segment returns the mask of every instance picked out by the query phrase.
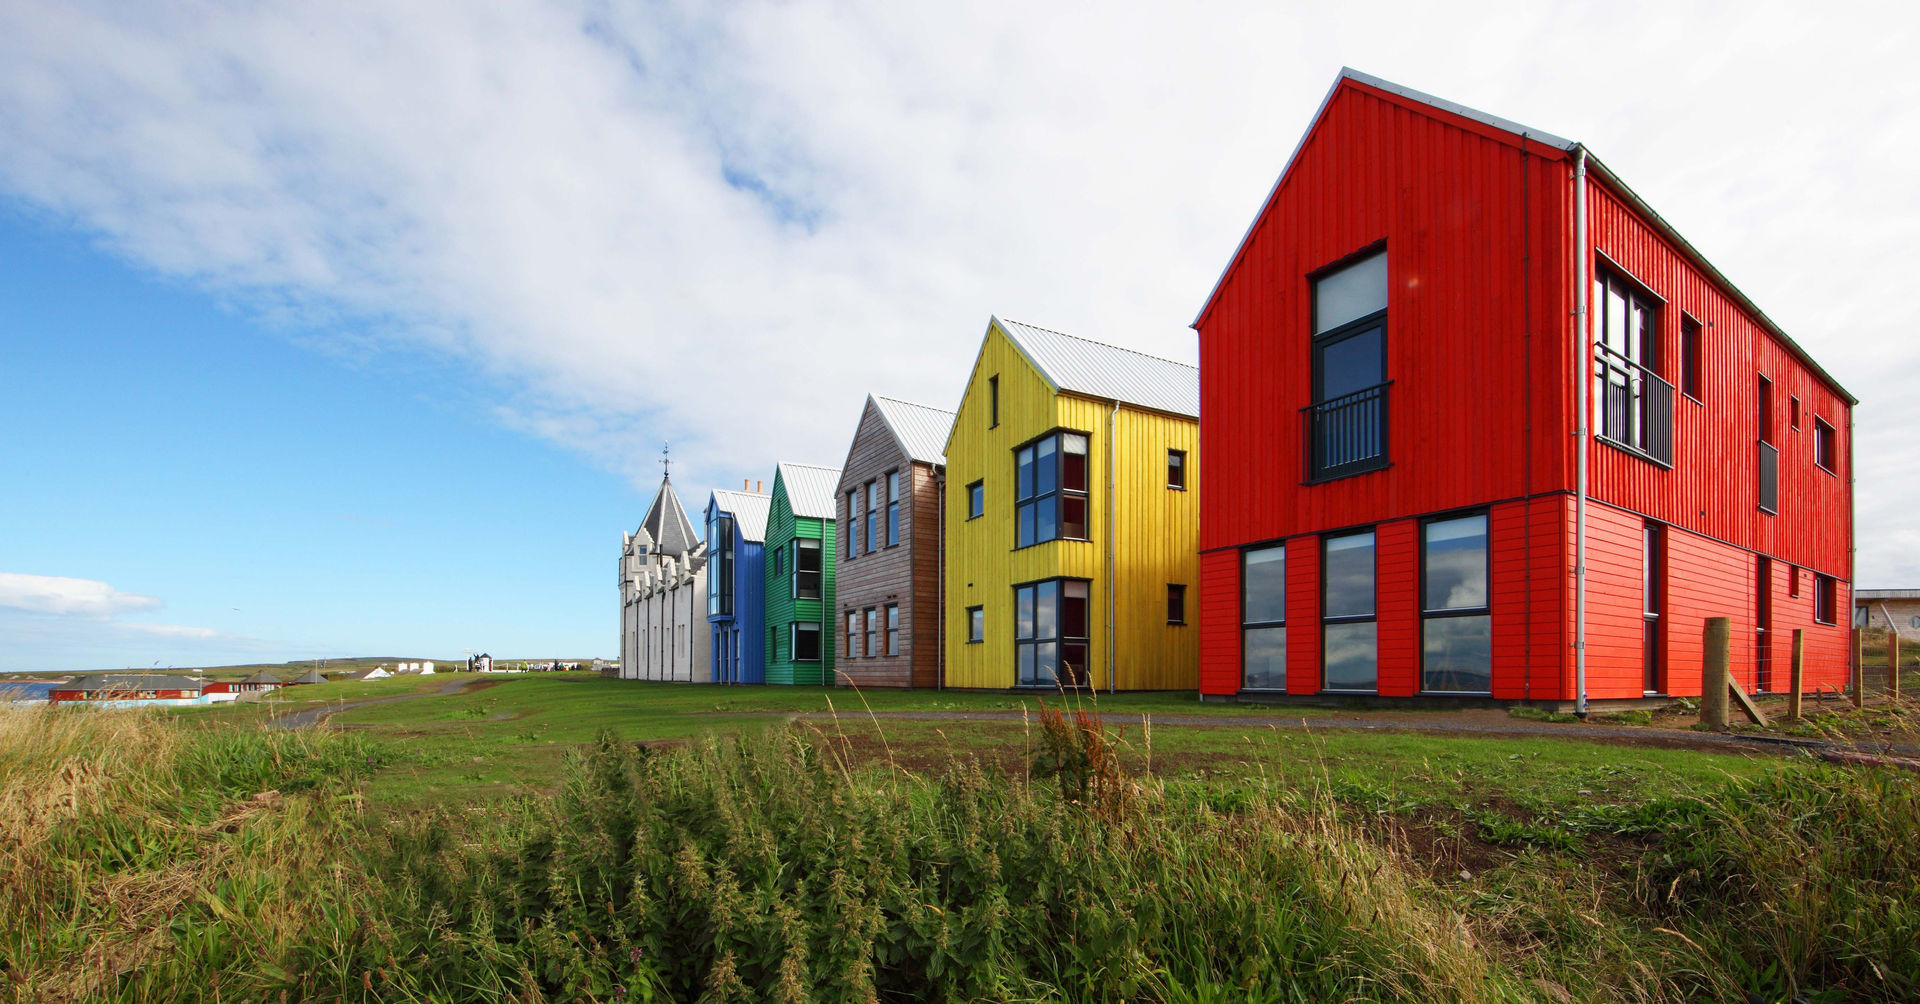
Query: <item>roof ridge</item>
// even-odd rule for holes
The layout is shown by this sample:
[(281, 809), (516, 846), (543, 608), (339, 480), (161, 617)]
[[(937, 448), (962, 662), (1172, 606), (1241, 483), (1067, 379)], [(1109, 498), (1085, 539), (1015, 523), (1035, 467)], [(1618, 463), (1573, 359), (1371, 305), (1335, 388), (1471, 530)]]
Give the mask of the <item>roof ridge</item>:
[(871, 394), (876, 400), (907, 405), (925, 410), (934, 411), (957, 416), (957, 412), (902, 399), (879, 394)]
[(1144, 358), (1197, 371), (1197, 366), (1155, 355), (1131, 348), (1080, 336), (1008, 318), (1002, 318), (995, 315), (994, 319), (1004, 325), (1009, 323), (1117, 351), (1129, 353)]
[(793, 467), (813, 469), (838, 473), (842, 468), (833, 467), (822, 465), (807, 464), (795, 462), (783, 462), (777, 462), (777, 467)]

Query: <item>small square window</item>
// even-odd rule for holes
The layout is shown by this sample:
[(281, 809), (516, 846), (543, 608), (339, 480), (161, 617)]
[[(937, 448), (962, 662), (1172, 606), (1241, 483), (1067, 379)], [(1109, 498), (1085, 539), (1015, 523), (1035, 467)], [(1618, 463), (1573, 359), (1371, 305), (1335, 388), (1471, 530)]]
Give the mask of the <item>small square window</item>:
[(968, 519), (975, 519), (983, 515), (984, 507), (984, 490), (983, 481), (975, 481), (967, 486), (967, 493)]
[(1186, 476), (1186, 452), (1181, 450), (1173, 450), (1169, 449), (1167, 459), (1167, 488), (1183, 490), (1187, 487)]
[(981, 643), (984, 639), (984, 611), (982, 606), (972, 606), (967, 608), (968, 624), (968, 643)]
[(1166, 588), (1167, 620), (1168, 624), (1178, 625), (1186, 623), (1185, 606), (1186, 586), (1182, 584), (1168, 584)]

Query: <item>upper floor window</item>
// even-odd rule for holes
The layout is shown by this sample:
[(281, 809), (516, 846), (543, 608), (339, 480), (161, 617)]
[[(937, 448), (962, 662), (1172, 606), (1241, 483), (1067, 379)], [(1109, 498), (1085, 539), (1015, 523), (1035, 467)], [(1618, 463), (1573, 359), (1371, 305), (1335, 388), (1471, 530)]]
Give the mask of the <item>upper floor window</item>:
[(1318, 480), (1378, 469), (1387, 465), (1387, 385), (1385, 365), (1385, 340), (1388, 291), (1387, 255), (1383, 250), (1324, 273), (1313, 280), (1311, 369), (1312, 373), (1312, 403), (1306, 410), (1308, 480)]
[(1167, 457), (1167, 486), (1172, 489), (1186, 489), (1186, 452), (1181, 450), (1175, 450), (1169, 449)]
[(1657, 304), (1654, 298), (1622, 277), (1601, 270), (1595, 276), (1592, 307), (1594, 342), (1594, 418), (1598, 437), (1667, 466), (1673, 465), (1672, 423), (1673, 387), (1660, 376), (1657, 328)]
[(1703, 359), (1702, 332), (1700, 323), (1692, 317), (1683, 315), (1681, 323), (1680, 382), (1681, 391), (1696, 402), (1703, 402)]
[(1837, 473), (1837, 438), (1835, 428), (1816, 415), (1814, 422), (1814, 457), (1817, 465), (1829, 473)]
[(867, 501), (865, 546), (866, 552), (871, 553), (878, 549), (878, 523), (880, 496), (880, 487), (878, 481), (869, 481), (866, 486)]
[(967, 498), (967, 519), (978, 518), (983, 515), (984, 507), (984, 481), (976, 481), (966, 486)]
[(1778, 450), (1774, 443), (1773, 382), (1765, 376), (1757, 376), (1756, 390), (1757, 422), (1759, 440), (1757, 446), (1757, 484), (1758, 508), (1769, 515), (1777, 514), (1779, 505), (1778, 480)]
[(1789, 410), (1790, 426), (1793, 431), (1799, 431), (1802, 425), (1801, 416), (1801, 402), (1797, 395), (1790, 395), (1790, 406)]
[(899, 544), (901, 484), (900, 474), (896, 471), (886, 474), (887, 505), (886, 512), (886, 542), (889, 547)]
[(858, 513), (860, 492), (857, 488), (847, 493), (847, 528), (845, 553), (848, 558), (856, 557), (858, 553), (858, 538), (859, 530)]
[(792, 597), (798, 599), (821, 599), (822, 574), (821, 541), (811, 538), (800, 538), (793, 542), (794, 554), (792, 562)]
[(717, 515), (708, 523), (708, 545), (709, 563), (707, 571), (708, 603), (708, 615), (727, 615), (733, 613), (733, 522), (730, 516)]
[(990, 423), (989, 428), (996, 428), (999, 423), (999, 389), (998, 374), (989, 377), (989, 388), (990, 406), (989, 413)]
[(1024, 547), (1056, 539), (1087, 539), (1088, 485), (1087, 455), (1089, 437), (1075, 432), (1054, 432), (1016, 450), (1016, 547)]

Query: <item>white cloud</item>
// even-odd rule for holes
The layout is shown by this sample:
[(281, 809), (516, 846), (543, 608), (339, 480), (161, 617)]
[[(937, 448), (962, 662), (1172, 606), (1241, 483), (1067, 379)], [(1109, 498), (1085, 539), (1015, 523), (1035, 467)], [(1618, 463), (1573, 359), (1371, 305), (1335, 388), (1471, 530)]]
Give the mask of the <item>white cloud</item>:
[(163, 605), (158, 597), (121, 592), (107, 583), (86, 579), (0, 572), (0, 607), (37, 614), (106, 618), (123, 613), (156, 609)]
[[(746, 3), (579, 4), (347, 3), (302, 6), (0, 4), (0, 188), (92, 231), (129, 258), (335, 335), (338, 351), (421, 350), (477, 366), (502, 386), (497, 417), (649, 482), (660, 439), (673, 438), (686, 485), (767, 476), (775, 459), (836, 463), (868, 390), (951, 406), (988, 314), (994, 312), (1191, 359), (1189, 322), (1341, 62), (1587, 142), (1864, 399), (1859, 441), (1861, 541), (1913, 539), (1916, 452), (1902, 430), (1920, 424), (1909, 245), (1920, 216), (1910, 165), (1920, 160), (1920, 79), (1904, 70), (1916, 38), (1909, 10), (1751, 4), (1732, 14), (1684, 4), (1380, 4), (1292, 11), (1280, 6)], [(1865, 547), (1863, 582), (1916, 577), (1920, 564)]]

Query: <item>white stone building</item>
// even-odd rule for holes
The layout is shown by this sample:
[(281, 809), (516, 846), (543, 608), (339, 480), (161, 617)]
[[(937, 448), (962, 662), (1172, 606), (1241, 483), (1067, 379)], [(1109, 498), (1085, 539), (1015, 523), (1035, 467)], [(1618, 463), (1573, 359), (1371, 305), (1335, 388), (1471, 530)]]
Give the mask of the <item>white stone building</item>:
[(693, 526), (668, 477), (664, 477), (659, 490), (639, 529), (624, 536), (620, 563), (621, 621), (620, 678), (705, 683), (711, 680), (710, 644), (706, 619), (706, 543)]

